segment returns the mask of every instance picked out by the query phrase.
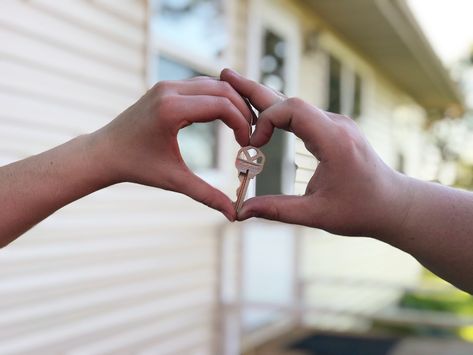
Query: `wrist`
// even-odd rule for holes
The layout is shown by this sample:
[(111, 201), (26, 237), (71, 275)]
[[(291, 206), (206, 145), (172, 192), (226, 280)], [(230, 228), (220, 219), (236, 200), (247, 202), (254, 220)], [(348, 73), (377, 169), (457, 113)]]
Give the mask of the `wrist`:
[(115, 155), (111, 140), (101, 129), (95, 132), (78, 137), (82, 140), (82, 142), (88, 167), (94, 176), (97, 185), (101, 188), (122, 182), (124, 182), (120, 175), (117, 167)]
[(386, 206), (380, 210), (386, 216), (381, 228), (374, 237), (380, 240), (404, 250), (402, 246), (405, 242), (405, 237), (413, 206), (416, 192), (414, 187), (415, 183), (415, 179), (407, 176), (396, 171), (393, 171), (389, 184), (388, 192), (389, 191), (386, 201)]

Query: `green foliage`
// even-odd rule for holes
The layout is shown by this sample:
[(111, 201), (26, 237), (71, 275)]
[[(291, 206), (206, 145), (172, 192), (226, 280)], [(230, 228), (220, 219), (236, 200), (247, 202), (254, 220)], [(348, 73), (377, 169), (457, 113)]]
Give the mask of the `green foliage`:
[(437, 294), (430, 294), (411, 292), (405, 294), (400, 303), (400, 307), (403, 308), (422, 310), (438, 311), (447, 312), (457, 315), (473, 315), (473, 297), (461, 291), (455, 289), (451, 291)]
[[(473, 316), (473, 296), (455, 288), (451, 287), (445, 287), (439, 292), (428, 293), (421, 291), (409, 291), (404, 294), (399, 303), (399, 309), (405, 309), (423, 311), (445, 312), (450, 315), (463, 316)], [(424, 325), (398, 325), (386, 324), (382, 322), (375, 322), (373, 325), (373, 330), (386, 332), (402, 336), (429, 336), (453, 338), (461, 338), (468, 341), (473, 341), (473, 327), (459, 327), (448, 329), (440, 329), (435, 327)], [(425, 285), (434, 286), (445, 286), (446, 282), (426, 270), (425, 271), (420, 283)]]

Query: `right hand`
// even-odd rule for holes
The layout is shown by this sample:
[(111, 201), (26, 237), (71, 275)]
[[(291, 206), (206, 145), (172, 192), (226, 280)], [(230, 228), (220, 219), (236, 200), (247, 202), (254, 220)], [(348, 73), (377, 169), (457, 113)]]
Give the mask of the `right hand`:
[(283, 129), (292, 132), (304, 142), (308, 151), (314, 155), (319, 162), (303, 196), (260, 196), (247, 200), (238, 214), (238, 220), (258, 217), (290, 223), (320, 228), (336, 234), (374, 236), (397, 228), (403, 222), (409, 202), (407, 191), (408, 178), (396, 172), (385, 164), (370, 145), (353, 120), (345, 116), (323, 111), (297, 98), (286, 99), (283, 95), (255, 82), (249, 80), (226, 68), (221, 75), (221, 79), (231, 84), (242, 96), (247, 97), (260, 112), (255, 131), (251, 138), (250, 144), (257, 147), (265, 145), (271, 138), (274, 128)]

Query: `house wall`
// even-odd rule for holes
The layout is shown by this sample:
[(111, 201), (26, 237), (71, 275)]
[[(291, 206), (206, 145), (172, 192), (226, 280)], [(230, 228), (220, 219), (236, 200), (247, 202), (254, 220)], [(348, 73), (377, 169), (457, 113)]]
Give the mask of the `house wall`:
[[(216, 339), (215, 334), (218, 279), (217, 269), (220, 228), (225, 222), (223, 217), (183, 196), (154, 189), (123, 183), (93, 194), (63, 209), (0, 252), (0, 354), (30, 353), (39, 354), (66, 353), (79, 354), (115, 353), (206, 354), (212, 351)], [(6, 164), (37, 153), (102, 126), (142, 95), (147, 86), (147, 13), (145, 0), (53, 1), (49, 0), (9, 1), (0, 4), (0, 156), (0, 164)]]

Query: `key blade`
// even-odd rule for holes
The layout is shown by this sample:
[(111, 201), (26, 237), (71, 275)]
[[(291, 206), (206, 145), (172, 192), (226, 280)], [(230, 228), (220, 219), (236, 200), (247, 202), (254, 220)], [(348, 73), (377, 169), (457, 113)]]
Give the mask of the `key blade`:
[(237, 214), (239, 211), (245, 199), (250, 179), (248, 175), (249, 174), (242, 173), (239, 175), (240, 181), (240, 185), (238, 189), (237, 190), (237, 199), (235, 203), (235, 210)]

